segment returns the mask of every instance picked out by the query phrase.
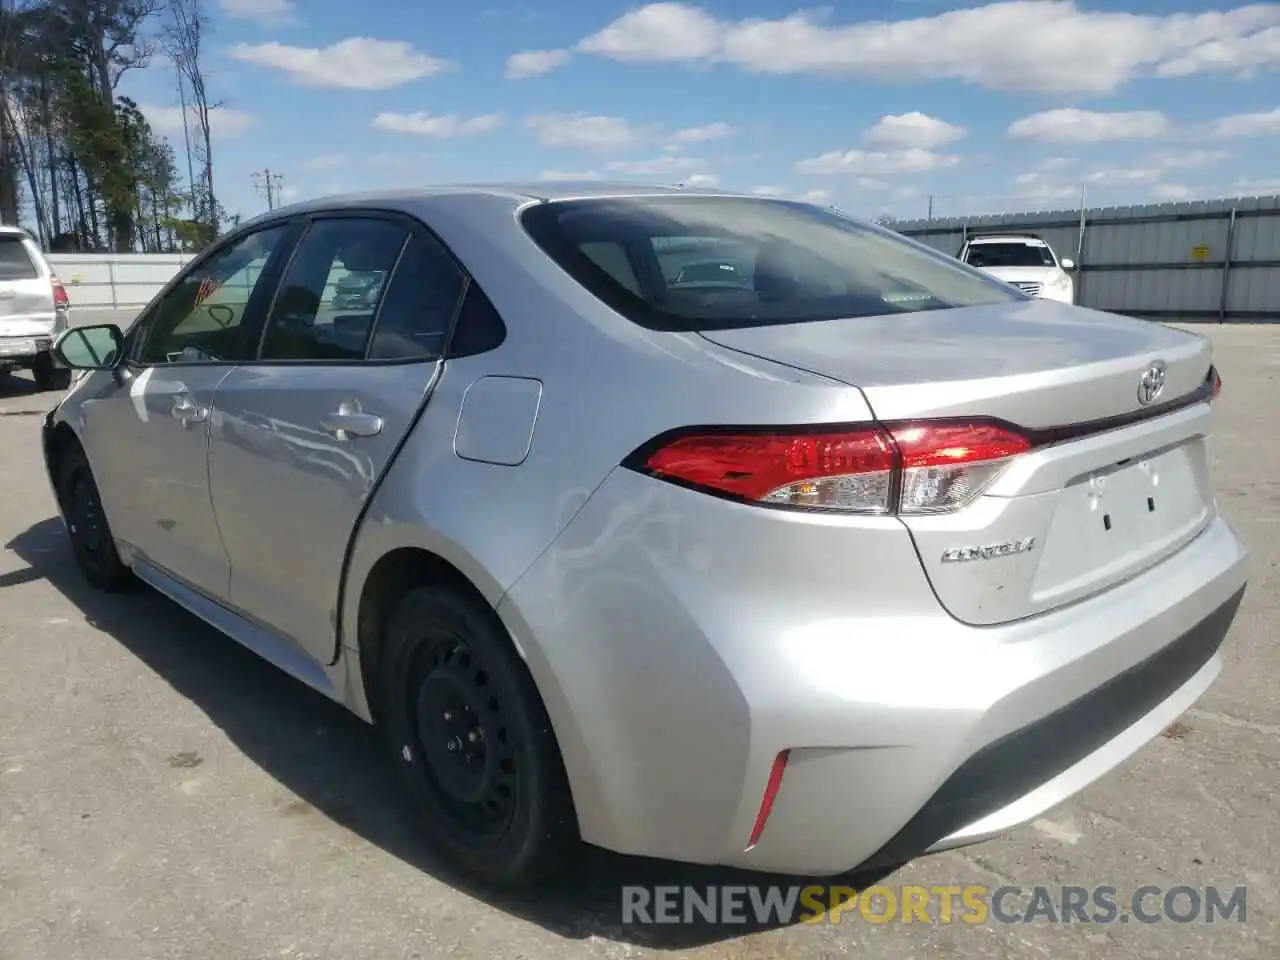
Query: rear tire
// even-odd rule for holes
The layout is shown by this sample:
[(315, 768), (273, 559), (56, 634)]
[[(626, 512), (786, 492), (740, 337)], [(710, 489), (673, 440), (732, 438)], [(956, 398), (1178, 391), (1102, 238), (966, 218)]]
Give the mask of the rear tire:
[(422, 816), (421, 825), (431, 845), (459, 869), (494, 884), (523, 885), (557, 872), (579, 847), (579, 836), (567, 777), (551, 725), (532, 680), (492, 609), (446, 587), (430, 586), (410, 589), (394, 609), (385, 628), (378, 674), (379, 721), (405, 785)]
[(132, 573), (119, 557), (93, 474), (82, 448), (73, 443), (63, 456), (58, 487), (59, 498), (76, 562), (86, 580), (95, 587), (108, 592), (117, 592), (132, 584)]
[(37, 357), (32, 366), (32, 373), (36, 388), (39, 392), (62, 391), (69, 388), (71, 379), (71, 373), (69, 369), (56, 367), (51, 357), (47, 353)]

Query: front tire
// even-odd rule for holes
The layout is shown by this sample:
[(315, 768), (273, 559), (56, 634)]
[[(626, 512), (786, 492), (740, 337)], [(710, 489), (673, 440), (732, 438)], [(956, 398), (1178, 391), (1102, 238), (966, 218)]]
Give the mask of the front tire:
[(73, 444), (64, 455), (58, 488), (59, 498), (76, 562), (86, 580), (99, 589), (110, 592), (119, 592), (131, 583), (132, 573), (119, 557), (94, 478), (86, 456), (78, 444)]
[(384, 637), (379, 672), (379, 719), (398, 769), (421, 815), (423, 828), (431, 845), (461, 870), (492, 883), (519, 886), (550, 875), (563, 866), (578, 846), (578, 831), (566, 774), (553, 731), (534, 684), (493, 610), (446, 587), (430, 586), (411, 589), (391, 613)]

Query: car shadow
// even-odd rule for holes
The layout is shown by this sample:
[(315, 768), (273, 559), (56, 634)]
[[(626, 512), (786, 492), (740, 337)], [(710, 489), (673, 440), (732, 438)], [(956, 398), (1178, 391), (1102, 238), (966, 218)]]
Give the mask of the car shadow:
[[(28, 568), (0, 576), (0, 588), (45, 578), (84, 614), (86, 622), (112, 637), (201, 710), (249, 758), (299, 798), (283, 812), (289, 816), (318, 812), (382, 849), (465, 894), (564, 937), (596, 937), (658, 949), (687, 949), (799, 922), (799, 916), (753, 918), (751, 900), (738, 900), (745, 922), (711, 923), (696, 915), (676, 923), (628, 922), (623, 909), (623, 886), (696, 888), (701, 896), (708, 887), (761, 887), (775, 883), (787, 888), (803, 885), (806, 880), (624, 856), (588, 847), (570, 872), (527, 891), (494, 890), (459, 875), (432, 855), (418, 832), (374, 729), (334, 703), (291, 678), (154, 591), (141, 586), (120, 595), (105, 594), (89, 586), (79, 574), (60, 520), (51, 518), (35, 524), (6, 545)], [(825, 880), (842, 888), (835, 905), (886, 875), (882, 872)]]
[[(0, 400), (22, 398), (39, 395), (40, 394), (29, 374), (25, 372), (11, 371), (7, 373), (0, 373)], [(4, 411), (9, 415), (20, 414), (28, 411)]]

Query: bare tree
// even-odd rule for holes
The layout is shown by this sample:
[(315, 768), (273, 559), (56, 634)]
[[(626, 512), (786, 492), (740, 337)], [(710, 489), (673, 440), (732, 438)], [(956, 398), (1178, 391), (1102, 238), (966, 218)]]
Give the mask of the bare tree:
[(208, 18), (202, 0), (169, 0), (169, 15), (161, 43), (190, 93), (191, 101), (188, 107), (183, 96), (183, 108), (193, 114), (198, 129), (196, 151), (201, 163), (200, 185), (191, 184), (193, 218), (204, 223), (213, 237), (219, 233), (219, 208), (215, 196), (213, 178), (213, 162), (210, 114), (219, 104), (209, 102), (203, 66), (203, 43), (208, 27)]

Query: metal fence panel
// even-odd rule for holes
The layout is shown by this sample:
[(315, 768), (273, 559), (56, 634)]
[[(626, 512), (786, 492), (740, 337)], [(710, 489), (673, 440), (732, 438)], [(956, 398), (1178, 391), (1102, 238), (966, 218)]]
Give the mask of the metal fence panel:
[(1093, 308), (1163, 320), (1203, 320), (1226, 321), (1280, 320), (1280, 196), (1220, 200), (918, 220), (893, 223), (894, 229), (949, 255), (956, 255), (967, 236), (1001, 230), (1036, 233), (1053, 247), (1059, 256), (1076, 260), (1077, 302)]

